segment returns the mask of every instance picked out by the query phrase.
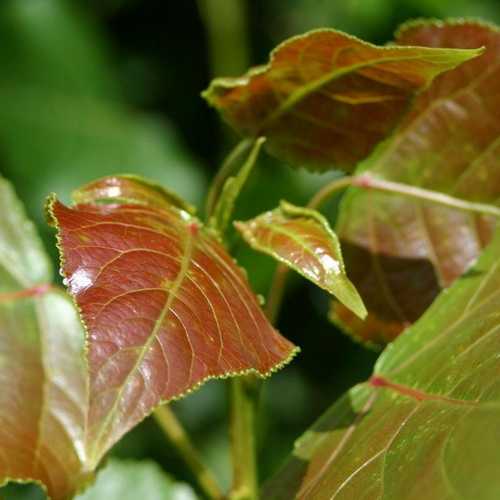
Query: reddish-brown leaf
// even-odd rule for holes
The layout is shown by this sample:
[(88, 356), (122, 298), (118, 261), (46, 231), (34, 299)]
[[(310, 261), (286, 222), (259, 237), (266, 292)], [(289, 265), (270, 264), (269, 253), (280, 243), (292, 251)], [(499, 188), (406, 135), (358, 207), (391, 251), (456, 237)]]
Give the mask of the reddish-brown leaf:
[[(209, 378), (241, 374), (252, 370), (264, 376), (288, 361), (295, 352), (294, 346), (275, 331), (266, 319), (243, 273), (216, 239), (190, 214), (172, 205), (168, 197), (160, 204), (91, 203), (88, 188), (76, 194), (90, 202), (69, 208), (52, 199), (49, 210), (57, 227), (64, 272), (69, 289), (79, 307), (88, 332), (88, 355), (90, 374), (90, 398), (89, 439), (92, 444), (92, 454), (96, 459), (123, 434), (160, 403), (183, 395)], [(121, 185), (120, 177), (113, 180), (110, 197), (114, 198)], [(106, 199), (106, 187), (98, 191), (100, 201)], [(143, 193), (146, 185), (137, 180), (137, 190)], [(134, 197), (127, 178), (128, 198)]]
[[(383, 145), (359, 169), (389, 180), (438, 191), (471, 201), (498, 204), (500, 192), (500, 116), (494, 111), (500, 108), (500, 33), (496, 28), (474, 22), (452, 23), (414, 23), (401, 30), (396, 41), (402, 44), (418, 44), (435, 47), (487, 47), (484, 55), (438, 77), (429, 89), (417, 99), (411, 111), (390, 141)], [(487, 218), (426, 202), (371, 190), (351, 189), (343, 201), (337, 230), (342, 242), (346, 266), (354, 271), (351, 278), (359, 290), (378, 329), (356, 330), (357, 336), (369, 341), (382, 343), (397, 332), (397, 324), (402, 328), (416, 320), (429, 305), (440, 290), (448, 285), (472, 264), (491, 236), (493, 221)], [(346, 313), (336, 310), (335, 316), (339, 317)]]
[(270, 152), (292, 164), (322, 170), (339, 167), (349, 170), (361, 159), (367, 156), (375, 145), (394, 127), (414, 95), (428, 85), (434, 77), (477, 55), (478, 51), (455, 50), (389, 46), (378, 47), (337, 31), (325, 29), (310, 32), (286, 41), (273, 51), (268, 65), (252, 69), (243, 77), (215, 79), (203, 95), (222, 115), (227, 122), (243, 135), (268, 137), (266, 146)]

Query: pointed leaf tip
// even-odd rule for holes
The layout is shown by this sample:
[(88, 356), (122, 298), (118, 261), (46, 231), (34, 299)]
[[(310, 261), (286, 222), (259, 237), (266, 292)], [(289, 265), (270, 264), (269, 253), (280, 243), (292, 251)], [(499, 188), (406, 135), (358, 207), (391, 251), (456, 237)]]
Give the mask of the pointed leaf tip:
[(235, 226), (247, 243), (256, 250), (266, 253), (293, 269), (304, 277), (333, 295), (361, 318), (366, 317), (366, 309), (360, 296), (346, 274), (340, 246), (337, 237), (330, 227), (327, 220), (318, 212), (314, 210), (295, 206), (283, 200), (278, 208), (245, 222), (236, 222)]

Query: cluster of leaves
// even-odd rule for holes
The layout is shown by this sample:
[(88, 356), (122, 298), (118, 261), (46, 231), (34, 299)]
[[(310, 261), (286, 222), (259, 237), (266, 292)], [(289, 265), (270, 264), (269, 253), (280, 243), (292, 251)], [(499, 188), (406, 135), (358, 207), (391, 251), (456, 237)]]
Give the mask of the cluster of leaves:
[[(0, 480), (38, 480), (53, 499), (65, 499), (88, 483), (107, 450), (158, 405), (184, 395), (208, 379), (254, 373), (265, 377), (289, 361), (298, 349), (273, 328), (243, 274), (224, 246), (224, 229), (230, 220), (233, 206), (263, 143), (270, 153), (292, 164), (318, 170), (339, 168), (354, 175), (337, 220), (338, 239), (325, 218), (311, 207), (303, 208), (284, 202), (276, 209), (235, 226), (247, 242), (336, 296), (331, 316), (364, 342), (382, 344), (416, 322), (383, 352), (371, 380), (352, 389), (299, 442), (286, 467), (265, 487), (264, 498), (444, 498), (467, 497), (494, 498), (499, 486), (496, 474), (500, 460), (492, 434), (498, 434), (500, 348), (498, 267), (499, 241), (492, 218), (434, 202), (375, 191), (370, 178), (408, 185), (468, 202), (494, 205), (498, 198), (500, 120), (490, 111), (498, 105), (500, 34), (496, 28), (473, 22), (413, 23), (399, 30), (394, 44), (379, 48), (333, 30), (319, 30), (288, 40), (272, 53), (270, 63), (236, 79), (216, 79), (203, 95), (235, 129), (255, 141), (241, 172), (228, 179), (206, 225), (196, 218), (191, 207), (166, 189), (132, 176), (106, 177), (76, 190), (71, 208), (50, 197), (47, 208), (49, 222), (56, 227), (65, 284), (74, 301), (50, 283), (50, 267), (33, 228), (7, 182), (0, 180), (0, 209), (5, 215), (0, 227), (0, 380), (10, 379), (0, 397)], [(492, 242), (475, 267), (453, 284), (471, 265), (492, 238)], [(470, 469), (476, 474), (473, 483), (466, 479)]]

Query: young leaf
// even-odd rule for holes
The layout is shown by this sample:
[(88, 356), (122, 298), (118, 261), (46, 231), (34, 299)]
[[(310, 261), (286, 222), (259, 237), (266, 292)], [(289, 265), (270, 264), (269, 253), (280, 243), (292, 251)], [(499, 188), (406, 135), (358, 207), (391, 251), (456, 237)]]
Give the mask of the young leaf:
[[(500, 33), (496, 28), (474, 22), (434, 23), (412, 23), (399, 32), (397, 42), (403, 44), (418, 44), (436, 47), (487, 47), (483, 55), (437, 78), (430, 88), (416, 99), (411, 111), (391, 139), (380, 147), (359, 169), (384, 179), (437, 191), (470, 201), (497, 204), (500, 196), (500, 117), (492, 111), (500, 107)], [(490, 218), (445, 207), (432, 203), (366, 189), (350, 189), (343, 201), (336, 230), (342, 242), (347, 267), (354, 270), (351, 278), (367, 301), (369, 323), (377, 328), (360, 330), (351, 324), (355, 334), (365, 340), (383, 343), (417, 319), (429, 305), (442, 288), (448, 286), (473, 263), (491, 237), (493, 222)], [(340, 306), (334, 314), (338, 319), (347, 316)]]
[[(114, 442), (161, 403), (181, 396), (210, 378), (237, 375), (253, 371), (264, 377), (291, 359), (297, 349), (274, 330), (265, 317), (242, 272), (211, 233), (194, 217), (165, 200), (164, 205), (149, 204), (143, 194), (148, 185), (135, 180), (140, 195), (136, 203), (93, 203), (88, 194), (97, 186), (85, 187), (76, 193), (76, 199), (86, 198), (87, 203), (68, 208), (54, 198), (49, 202), (49, 214), (57, 228), (63, 270), (70, 292), (78, 305), (88, 332), (88, 356), (90, 375), (90, 394), (89, 439), (92, 444), (92, 456), (96, 462)], [(110, 201), (114, 201), (123, 179), (116, 177), (109, 193)], [(100, 202), (106, 199), (106, 187), (110, 181), (103, 180), (99, 195)], [(131, 180), (126, 178), (127, 198), (134, 198)]]
[(286, 202), (282, 202), (279, 208), (265, 213), (249, 221), (234, 223), (244, 239), (255, 249), (268, 254), (296, 271), (306, 278), (333, 295), (360, 318), (366, 317), (366, 310), (360, 296), (346, 275), (340, 247), (337, 236), (331, 229), (326, 219), (317, 211), (294, 206)]
[(19, 481), (33, 480), (41, 483), (54, 500), (65, 499), (86, 481), (91, 472), (87, 465), (86, 447), (87, 375), (84, 359), (84, 333), (75, 309), (67, 296), (51, 287), (51, 269), (32, 223), (27, 220), (23, 209), (7, 182), (0, 179), (0, 283), (0, 395), (0, 486), (10, 480)]
[(415, 93), (424, 88), (438, 75), (478, 55), (481, 50), (456, 50), (390, 46), (378, 47), (335, 30), (321, 29), (290, 39), (273, 50), (268, 65), (252, 69), (243, 77), (215, 79), (202, 95), (217, 109), (228, 123), (243, 135), (254, 137), (264, 136), (268, 138), (266, 145), (271, 153), (292, 164), (320, 170), (338, 167), (349, 170), (361, 159), (367, 156), (378, 142), (385, 137), (397, 122)]
[(235, 202), (238, 196), (246, 182), (251, 171), (257, 159), (262, 146), (265, 142), (265, 138), (258, 138), (253, 145), (246, 160), (237, 175), (229, 177), (226, 181), (220, 194), (219, 198), (215, 207), (213, 216), (209, 219), (209, 225), (223, 234), (229, 223), (234, 208)]
[(500, 231), (476, 266), (439, 297), (421, 319), (388, 347), (376, 364), (375, 373), (369, 381), (353, 388), (318, 421), (297, 443), (292, 456), (286, 465), (267, 486), (263, 498), (275, 500), (295, 498), (321, 500), (326, 499), (346, 500), (355, 498), (420, 500), (469, 499), (495, 500), (500, 490), (500, 451), (498, 445), (500, 441), (500, 387), (498, 376), (500, 369)]
[(197, 500), (196, 496), (190, 487), (184, 484), (175, 482), (165, 474), (157, 464), (147, 461), (136, 462), (111, 459), (99, 473), (95, 483), (82, 494), (77, 496), (75, 500), (136, 500), (140, 499), (147, 500)]

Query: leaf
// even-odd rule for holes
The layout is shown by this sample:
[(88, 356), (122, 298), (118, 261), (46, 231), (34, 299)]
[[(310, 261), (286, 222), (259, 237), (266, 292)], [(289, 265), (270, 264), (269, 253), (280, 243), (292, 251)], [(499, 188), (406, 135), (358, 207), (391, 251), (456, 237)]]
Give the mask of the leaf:
[(332, 231), (326, 219), (320, 214), (314, 210), (297, 207), (283, 201), (277, 209), (265, 213), (247, 222), (236, 222), (235, 226), (246, 241), (255, 249), (269, 255), (293, 269), (306, 278), (333, 295), (357, 315), (362, 318), (366, 315), (366, 310), (360, 296), (346, 275), (340, 247), (336, 234)]
[(54, 500), (64, 499), (90, 477), (91, 470), (86, 467), (86, 452), (85, 448), (87, 399), (86, 367), (84, 361), (84, 333), (75, 310), (67, 296), (50, 285), (52, 275), (49, 263), (33, 226), (26, 218), (24, 211), (8, 183), (0, 177), (0, 211), (3, 215), (0, 224), (0, 384), (2, 388), (0, 392), (0, 486), (10, 480), (19, 481), (33, 480), (42, 483)]
[(77, 496), (75, 500), (101, 500), (106, 499), (135, 500), (139, 499), (150, 500), (196, 500), (196, 496), (189, 486), (181, 483), (176, 483), (165, 474), (156, 463), (148, 461), (135, 462), (131, 461), (122, 461), (115, 459), (111, 459), (104, 469), (99, 472), (96, 482), (82, 494)]
[(223, 187), (214, 209), (214, 213), (209, 222), (209, 226), (217, 230), (223, 235), (228, 225), (235, 206), (235, 202), (244, 186), (256, 162), (262, 146), (265, 142), (265, 138), (258, 138), (254, 143), (245, 162), (237, 174), (228, 178)]
[(251, 69), (247, 74), (237, 78), (221, 78), (214, 80), (203, 94), (206, 100), (220, 112), (225, 120), (242, 135), (254, 137), (266, 136), (268, 151), (291, 164), (323, 170), (339, 167), (349, 171), (361, 159), (367, 156), (378, 142), (384, 138), (397, 122), (415, 93), (423, 89), (438, 75), (478, 55), (480, 50), (452, 50), (409, 47), (378, 47), (335, 30), (321, 29), (291, 38), (277, 47), (271, 54), (268, 65)]
[[(413, 23), (400, 30), (397, 39), (398, 43), (467, 48), (483, 45), (487, 48), (484, 55), (438, 77), (429, 89), (417, 98), (410, 112), (392, 138), (380, 146), (372, 157), (359, 166), (358, 172), (367, 172), (381, 178), (448, 194), (470, 201), (497, 204), (500, 197), (500, 117), (492, 111), (500, 107), (500, 34), (497, 28), (475, 22)], [(354, 332), (359, 338), (383, 344), (419, 318), (442, 288), (447, 287), (473, 263), (482, 249), (490, 240), (494, 224), (490, 218), (400, 196), (363, 189), (350, 189), (343, 200), (336, 229), (341, 240), (347, 268), (355, 270), (351, 278), (366, 301), (370, 322), (378, 327), (361, 332), (356, 327)], [(334, 314), (337, 318), (346, 314), (336, 307)]]
[(500, 490), (500, 448), (500, 387), (498, 374), (500, 369), (500, 231), (476, 266), (440, 295), (423, 317), (384, 351), (370, 380), (353, 388), (320, 419), (297, 443), (290, 460), (265, 489), (263, 498), (274, 500), (295, 498), (320, 500), (325, 499), (345, 500), (354, 498), (419, 500), (468, 499), (495, 500)]
[[(297, 349), (274, 330), (265, 317), (242, 272), (211, 233), (193, 216), (166, 201), (162, 206), (149, 204), (144, 194), (145, 184), (137, 182), (136, 189), (142, 194), (135, 204), (111, 203), (90, 203), (89, 189), (96, 193), (96, 185), (80, 189), (75, 197), (89, 202), (68, 208), (53, 198), (49, 204), (49, 214), (58, 229), (58, 238), (62, 256), (62, 269), (71, 294), (77, 303), (88, 332), (88, 354), (90, 374), (90, 393), (89, 440), (92, 445), (91, 455), (96, 463), (110, 446), (161, 403), (182, 396), (210, 378), (238, 375), (253, 371), (264, 377), (288, 362)], [(123, 179), (114, 178), (108, 195), (115, 200)], [(111, 183), (105, 179), (99, 192), (99, 201), (106, 197), (105, 186)], [(134, 198), (130, 179), (126, 179), (127, 198)]]

